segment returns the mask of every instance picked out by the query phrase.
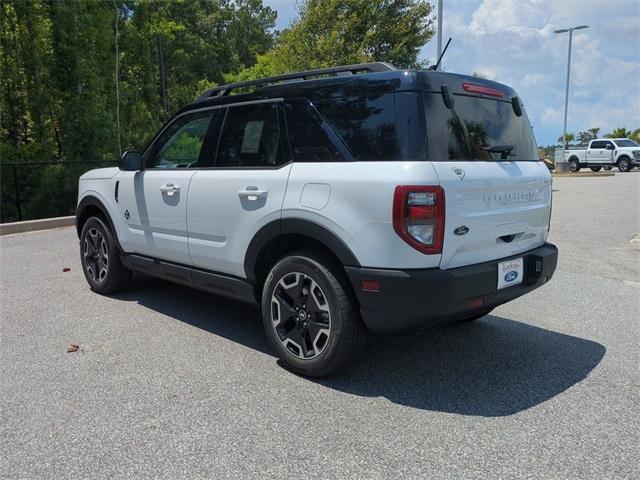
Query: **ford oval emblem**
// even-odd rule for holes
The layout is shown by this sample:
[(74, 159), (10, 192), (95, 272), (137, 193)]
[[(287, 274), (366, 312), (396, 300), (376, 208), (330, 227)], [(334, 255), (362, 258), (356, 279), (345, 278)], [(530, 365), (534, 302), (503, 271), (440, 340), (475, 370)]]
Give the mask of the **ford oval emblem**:
[(454, 234), (460, 236), (464, 235), (468, 233), (469, 229), (468, 227), (463, 225), (458, 227), (454, 230)]
[(511, 271), (507, 273), (504, 278), (505, 282), (511, 282), (517, 279), (518, 276), (518, 272), (516, 271)]

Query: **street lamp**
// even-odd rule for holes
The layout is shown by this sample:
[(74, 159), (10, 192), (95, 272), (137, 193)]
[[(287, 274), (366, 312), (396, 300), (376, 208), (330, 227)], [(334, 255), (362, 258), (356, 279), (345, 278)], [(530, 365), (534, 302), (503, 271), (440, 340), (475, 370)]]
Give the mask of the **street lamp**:
[(587, 24), (574, 27), (563, 29), (555, 30), (554, 33), (560, 34), (564, 33), (569, 32), (569, 45), (568, 50), (567, 73), (566, 80), (565, 103), (564, 115), (563, 138), (563, 162), (565, 153), (564, 153), (567, 149), (567, 137), (566, 139), (568, 105), (569, 89), (570, 69), (571, 59), (572, 37), (573, 31), (583, 29), (590, 28)]

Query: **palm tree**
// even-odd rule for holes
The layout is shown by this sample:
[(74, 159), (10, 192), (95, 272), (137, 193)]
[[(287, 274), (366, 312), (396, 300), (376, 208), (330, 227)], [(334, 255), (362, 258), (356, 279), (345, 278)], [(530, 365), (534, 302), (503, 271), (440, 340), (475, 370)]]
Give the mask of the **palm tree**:
[(638, 128), (631, 133), (630, 138), (635, 141), (635, 142), (640, 143), (640, 128)]
[[(568, 133), (570, 132), (566, 133), (566, 139), (567, 143), (573, 142), (575, 139), (575, 135), (572, 133)], [(558, 140), (559, 143), (563, 143), (563, 136), (561, 135)]]
[(627, 138), (631, 136), (632, 132), (624, 127), (615, 128), (612, 132), (605, 135), (606, 138)]

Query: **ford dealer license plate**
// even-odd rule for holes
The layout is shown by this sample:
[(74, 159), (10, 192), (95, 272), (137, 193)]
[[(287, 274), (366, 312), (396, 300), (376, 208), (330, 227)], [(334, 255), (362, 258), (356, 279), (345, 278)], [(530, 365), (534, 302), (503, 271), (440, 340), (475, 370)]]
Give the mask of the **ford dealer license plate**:
[(498, 290), (521, 283), (523, 278), (523, 257), (518, 258), (503, 262), (498, 263), (498, 281), (497, 286)]

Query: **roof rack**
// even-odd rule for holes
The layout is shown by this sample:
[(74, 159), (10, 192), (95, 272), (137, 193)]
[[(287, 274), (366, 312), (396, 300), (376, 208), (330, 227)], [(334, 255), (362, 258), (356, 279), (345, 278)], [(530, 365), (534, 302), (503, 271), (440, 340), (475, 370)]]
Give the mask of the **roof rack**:
[(253, 86), (262, 86), (270, 84), (300, 81), (326, 76), (339, 76), (350, 75), (360, 73), (370, 73), (397, 70), (394, 66), (385, 62), (374, 62), (370, 63), (357, 64), (317, 69), (285, 74), (276, 76), (246, 81), (215, 87), (207, 90), (197, 98), (196, 103), (204, 101), (212, 97), (219, 97), (229, 95), (232, 90)]

